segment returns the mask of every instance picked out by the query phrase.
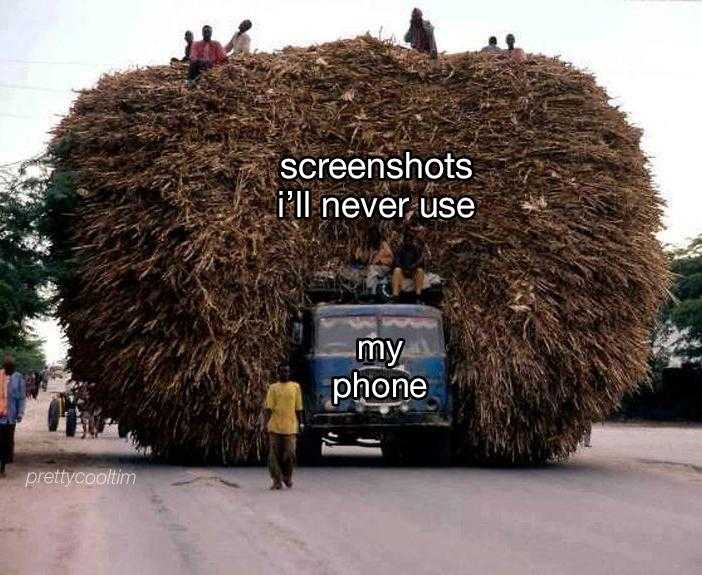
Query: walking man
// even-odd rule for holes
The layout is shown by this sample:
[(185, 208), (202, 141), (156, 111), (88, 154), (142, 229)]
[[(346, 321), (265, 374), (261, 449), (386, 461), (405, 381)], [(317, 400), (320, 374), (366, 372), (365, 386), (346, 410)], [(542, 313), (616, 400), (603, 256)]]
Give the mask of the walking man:
[(266, 423), (269, 434), (269, 469), (272, 480), (271, 490), (281, 490), (283, 482), (290, 489), (293, 485), (292, 476), (295, 463), (296, 449), (296, 440), (303, 408), (301, 390), (299, 384), (290, 380), (290, 368), (285, 364), (280, 370), (280, 381), (270, 385), (268, 389), (265, 406)]
[(4, 360), (3, 369), (0, 373), (0, 477), (4, 476), (6, 464), (13, 462), (14, 448), (14, 436), (16, 423), (21, 422), (24, 414), (26, 398), (25, 382), (21, 374), (16, 371), (13, 358), (8, 354)]

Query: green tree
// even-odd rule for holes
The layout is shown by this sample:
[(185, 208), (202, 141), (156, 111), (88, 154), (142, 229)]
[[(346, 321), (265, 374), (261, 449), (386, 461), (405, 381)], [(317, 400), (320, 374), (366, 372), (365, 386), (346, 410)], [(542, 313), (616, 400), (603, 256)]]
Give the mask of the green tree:
[(29, 163), (20, 167), (0, 167), (0, 348), (26, 349), (29, 354), (35, 352), (36, 344), (27, 328), (27, 320), (39, 317), (49, 309), (46, 291), (49, 279), (49, 271), (46, 266), (47, 254), (47, 243), (38, 229), (45, 210), (45, 194), (41, 182), (46, 176), (41, 164)]
[(31, 371), (40, 371), (46, 364), (46, 360), (42, 348), (42, 341), (31, 336), (26, 338), (15, 346), (3, 349), (3, 356), (10, 353), (13, 357), (17, 370), (23, 373), (27, 373)]
[(674, 300), (667, 309), (667, 314), (669, 319), (681, 333), (680, 344), (678, 350), (683, 356), (693, 362), (702, 362), (702, 234), (684, 248), (671, 253), (671, 269), (675, 275), (675, 283), (673, 289)]

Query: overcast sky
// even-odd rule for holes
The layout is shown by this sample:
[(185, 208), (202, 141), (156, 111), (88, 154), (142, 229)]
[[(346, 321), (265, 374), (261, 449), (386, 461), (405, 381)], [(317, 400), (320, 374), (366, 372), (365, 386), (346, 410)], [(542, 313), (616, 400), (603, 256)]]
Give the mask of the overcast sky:
[[(173, 56), (183, 56), (183, 30), (192, 29), (198, 38), (203, 24), (212, 24), (215, 39), (226, 42), (244, 17), (252, 20), (252, 48), (268, 52), (290, 45), (308, 45), (366, 33), (401, 39), (407, 27), (410, 11), (416, 4), (435, 26), (438, 49), (453, 52), (479, 49), (490, 35), (497, 35), (503, 47), (506, 32), (514, 32), (518, 44), (527, 51), (558, 56), (592, 72), (634, 123), (644, 129), (643, 147), (650, 157), (653, 174), (667, 205), (662, 241), (677, 244), (702, 232), (702, 197), (696, 177), (699, 164), (697, 138), (702, 128), (700, 110), (702, 49), (697, 41), (702, 20), (702, 2), (665, 0), (655, 1), (604, 0), (600, 1), (448, 0), (403, 1), (399, 0), (262, 0), (240, 4), (229, 1), (133, 0), (0, 0), (0, 33), (4, 41), (0, 61), (0, 165), (39, 154), (48, 139), (47, 131), (67, 112), (74, 95), (71, 90), (91, 87), (102, 74), (130, 67), (166, 63)], [(52, 360), (62, 355), (64, 348), (53, 322), (42, 322), (37, 329), (47, 340), (47, 352)]]

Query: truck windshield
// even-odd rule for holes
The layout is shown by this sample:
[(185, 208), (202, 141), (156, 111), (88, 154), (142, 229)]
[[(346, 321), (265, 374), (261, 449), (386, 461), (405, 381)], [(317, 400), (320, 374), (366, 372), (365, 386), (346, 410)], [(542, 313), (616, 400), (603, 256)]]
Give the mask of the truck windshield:
[(419, 356), (432, 355), (443, 353), (442, 344), (442, 335), (438, 320), (433, 318), (388, 316), (380, 317), (380, 337), (396, 341), (401, 338), (405, 340), (402, 356), (409, 355)]
[(356, 340), (363, 338), (384, 338), (397, 340), (401, 338), (405, 340), (403, 355), (433, 355), (443, 353), (441, 328), (438, 320), (433, 318), (392, 316), (363, 316), (359, 317), (332, 317), (320, 318), (319, 323), (316, 346), (316, 353), (322, 355), (356, 355)]

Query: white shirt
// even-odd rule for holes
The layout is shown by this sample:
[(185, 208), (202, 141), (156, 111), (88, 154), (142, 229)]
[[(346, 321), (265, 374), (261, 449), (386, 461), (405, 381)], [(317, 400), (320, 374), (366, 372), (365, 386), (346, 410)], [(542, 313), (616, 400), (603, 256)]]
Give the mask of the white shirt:
[(242, 53), (249, 54), (250, 52), (250, 47), (251, 41), (249, 35), (246, 33), (238, 34), (237, 32), (232, 38), (229, 43), (225, 47), (225, 51), (228, 55), (229, 53), (236, 54)]

